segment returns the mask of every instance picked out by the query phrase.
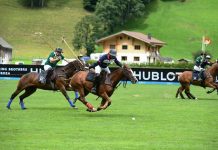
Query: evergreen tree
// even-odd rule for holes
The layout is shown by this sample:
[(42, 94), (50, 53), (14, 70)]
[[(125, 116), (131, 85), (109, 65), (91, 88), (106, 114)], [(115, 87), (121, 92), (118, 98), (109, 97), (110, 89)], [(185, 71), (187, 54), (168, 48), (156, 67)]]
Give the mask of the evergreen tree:
[(95, 41), (100, 37), (103, 32), (102, 31), (101, 24), (99, 23), (100, 21), (94, 16), (85, 16), (77, 23), (74, 29), (73, 47), (77, 50), (84, 49), (82, 48), (86, 49), (88, 57), (92, 52), (94, 52), (95, 48)]
[(49, 0), (19, 0), (20, 3), (24, 6), (33, 8), (36, 7), (43, 7), (47, 6), (47, 4)]
[(102, 0), (97, 3), (96, 10), (96, 16), (103, 22), (105, 30), (109, 31), (107, 32), (109, 33), (113, 32), (115, 26), (120, 25), (122, 26), (128, 19), (133, 19), (135, 18), (143, 15), (145, 6), (141, 0)]
[(83, 0), (83, 5), (84, 9), (89, 10), (87, 11), (94, 12), (95, 10), (96, 5), (98, 1), (99, 0)]

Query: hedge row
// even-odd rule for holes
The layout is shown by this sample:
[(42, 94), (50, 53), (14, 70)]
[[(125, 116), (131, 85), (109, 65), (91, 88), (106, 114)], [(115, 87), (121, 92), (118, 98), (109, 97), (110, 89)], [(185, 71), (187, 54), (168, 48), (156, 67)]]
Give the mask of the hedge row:
[[(173, 68), (177, 69), (175, 68), (188, 69), (193, 69), (194, 64), (192, 63), (171, 63), (173, 64), (168, 63), (156, 62), (158, 63), (153, 63), (147, 64), (143, 63), (137, 64), (139, 63), (129, 63), (128, 65), (133, 68), (135, 67), (136, 68), (146, 68), (144, 67), (149, 68)], [(95, 62), (97, 61), (95, 61), (91, 60), (87, 62), (90, 64), (91, 64)], [(114, 67), (117, 65), (114, 63), (113, 63), (109, 66)]]

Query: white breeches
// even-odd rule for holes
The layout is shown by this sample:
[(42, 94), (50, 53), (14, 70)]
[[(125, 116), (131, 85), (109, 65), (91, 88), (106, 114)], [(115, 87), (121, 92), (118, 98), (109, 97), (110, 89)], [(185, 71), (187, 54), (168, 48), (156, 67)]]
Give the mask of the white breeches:
[(99, 73), (103, 70), (107, 72), (107, 73), (111, 73), (108, 67), (104, 68), (99, 67), (101, 66), (96, 66), (95, 68), (95, 72), (101, 74)]
[(199, 67), (195, 65), (194, 68), (194, 70), (200, 72), (206, 69)]
[(51, 69), (53, 68), (49, 65), (44, 65), (44, 70), (46, 71), (50, 69)]

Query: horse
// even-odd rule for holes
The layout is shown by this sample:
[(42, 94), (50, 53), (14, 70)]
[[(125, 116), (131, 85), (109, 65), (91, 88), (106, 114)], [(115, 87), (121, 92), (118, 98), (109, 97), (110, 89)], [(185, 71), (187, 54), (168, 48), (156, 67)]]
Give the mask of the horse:
[(23, 99), (31, 95), (38, 89), (48, 90), (52, 90), (55, 91), (60, 90), (66, 99), (69, 103), (71, 107), (76, 108), (76, 107), (71, 100), (66, 91), (71, 89), (69, 86), (68, 81), (69, 83), (69, 77), (73, 76), (74, 74), (80, 70), (85, 70), (83, 65), (79, 60), (75, 60), (71, 62), (70, 62), (65, 66), (58, 67), (53, 70), (53, 74), (52, 76), (53, 84), (47, 83), (43, 83), (39, 82), (40, 73), (32, 72), (25, 74), (21, 77), (19, 81), (16, 89), (11, 96), (9, 101), (6, 107), (9, 109), (11, 109), (11, 104), (15, 97), (19, 94), (24, 90), (26, 91), (21, 95), (19, 96), (21, 109), (26, 109), (26, 108), (23, 101), (25, 100)]
[(106, 75), (106, 78), (104, 82), (99, 85), (96, 91), (96, 93), (92, 93), (102, 98), (101, 104), (100, 105), (97, 109), (97, 110), (93, 107), (91, 103), (87, 102), (85, 97), (90, 93), (93, 86), (93, 82), (89, 81), (86, 80), (87, 76), (90, 71), (80, 71), (75, 74), (71, 79), (70, 84), (73, 90), (79, 92), (80, 96), (78, 99), (87, 107), (87, 111), (94, 112), (99, 111), (106, 108), (111, 105), (111, 100), (110, 98), (114, 92), (117, 87), (118, 83), (122, 80), (126, 80), (126, 82), (123, 83), (125, 83), (129, 80), (134, 84), (138, 81), (136, 77), (133, 74), (133, 72), (131, 68), (130, 68), (126, 65), (125, 65), (121, 68), (119, 68), (115, 70), (111, 73)]
[(190, 93), (190, 84), (196, 85), (196, 86), (209, 87), (214, 89), (218, 89), (218, 85), (216, 82), (215, 84), (215, 79), (218, 74), (218, 62), (214, 62), (213, 65), (204, 71), (205, 77), (205, 81), (204, 79), (203, 83), (197, 80), (192, 80), (193, 72), (191, 71), (185, 71), (181, 74), (179, 76), (179, 81), (181, 85), (178, 89), (176, 94), (176, 98), (178, 98), (179, 93), (180, 95), (180, 96), (183, 100), (184, 98), (184, 97), (182, 93), (185, 89), (185, 93), (189, 99), (198, 99), (195, 96)]

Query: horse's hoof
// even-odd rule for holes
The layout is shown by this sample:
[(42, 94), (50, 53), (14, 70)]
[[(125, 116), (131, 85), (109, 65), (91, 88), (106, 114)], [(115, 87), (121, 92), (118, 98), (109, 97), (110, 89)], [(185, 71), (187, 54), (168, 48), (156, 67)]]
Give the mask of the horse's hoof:
[(103, 109), (98, 107), (97, 110), (98, 111), (102, 110)]
[(25, 110), (28, 108), (25, 107), (20, 109)]
[(74, 109), (78, 109), (78, 107), (74, 106), (71, 107)]
[(10, 106), (6, 106), (8, 110), (9, 108), (11, 110)]
[(91, 109), (87, 108), (86, 111), (91, 112), (96, 112), (97, 110), (95, 108)]

